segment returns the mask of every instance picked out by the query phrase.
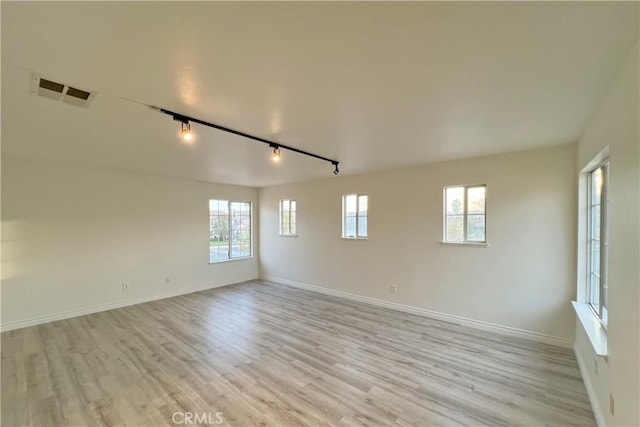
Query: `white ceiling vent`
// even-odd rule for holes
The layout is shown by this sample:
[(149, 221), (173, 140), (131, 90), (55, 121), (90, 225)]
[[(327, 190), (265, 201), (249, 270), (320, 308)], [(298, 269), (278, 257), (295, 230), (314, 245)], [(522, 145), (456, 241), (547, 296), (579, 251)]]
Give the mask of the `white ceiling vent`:
[(94, 98), (96, 94), (86, 90), (81, 89), (62, 83), (47, 79), (35, 74), (33, 74), (31, 82), (31, 92), (33, 95), (40, 96), (57, 101), (61, 101), (65, 103), (84, 108), (87, 108)]

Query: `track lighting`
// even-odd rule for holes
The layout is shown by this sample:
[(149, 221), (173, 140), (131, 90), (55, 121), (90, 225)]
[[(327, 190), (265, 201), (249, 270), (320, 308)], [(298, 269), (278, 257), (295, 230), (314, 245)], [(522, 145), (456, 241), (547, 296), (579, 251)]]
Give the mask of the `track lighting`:
[(333, 174), (338, 175), (339, 171), (338, 167), (339, 161), (296, 148), (271, 141), (239, 131), (209, 122), (161, 108), (156, 106), (148, 105), (148, 108), (173, 117), (174, 120), (181, 122), (181, 136), (185, 142), (190, 142), (192, 138), (190, 122), (192, 122), (219, 130), (269, 145), (273, 149), (272, 160), (278, 162), (281, 157), (280, 149), (284, 149), (331, 163), (335, 168)]
[(184, 141), (189, 142), (193, 139), (192, 138), (190, 124), (188, 120), (186, 121), (182, 121), (181, 124), (181, 130), (180, 134)]
[(279, 146), (275, 145), (271, 145), (272, 149), (273, 147), (272, 160), (275, 162), (279, 162), (281, 157), (280, 149)]

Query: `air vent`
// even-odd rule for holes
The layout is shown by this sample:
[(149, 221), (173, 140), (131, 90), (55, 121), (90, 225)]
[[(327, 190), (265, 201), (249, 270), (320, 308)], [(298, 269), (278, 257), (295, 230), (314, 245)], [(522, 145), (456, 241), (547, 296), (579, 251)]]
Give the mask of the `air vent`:
[(36, 77), (34, 76), (32, 87), (32, 93), (41, 96), (58, 101), (62, 99), (63, 94), (65, 87), (65, 85), (41, 78)]
[(38, 75), (34, 74), (32, 75), (31, 93), (34, 95), (43, 97), (57, 101), (61, 101), (68, 104), (84, 108), (87, 108), (95, 96), (95, 93), (67, 85), (68, 84), (53, 81), (53, 80), (46, 79)]

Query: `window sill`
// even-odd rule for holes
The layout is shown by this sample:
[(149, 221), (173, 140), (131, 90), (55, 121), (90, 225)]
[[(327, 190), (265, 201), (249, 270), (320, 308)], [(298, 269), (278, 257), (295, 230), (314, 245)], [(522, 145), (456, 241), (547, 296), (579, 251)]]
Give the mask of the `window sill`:
[(489, 246), (489, 244), (485, 242), (480, 242), (476, 243), (472, 242), (448, 242), (442, 241), (441, 240), (440, 245), (447, 246), (462, 246), (479, 247), (483, 247), (485, 248)]
[(365, 237), (348, 237), (342, 236), (342, 239), (345, 240), (366, 240), (369, 238)]
[(578, 318), (587, 335), (596, 354), (602, 357), (606, 358), (608, 354), (607, 341), (607, 336), (606, 331), (587, 303), (572, 301), (572, 304), (576, 312)]
[(221, 260), (217, 261), (209, 261), (209, 265), (219, 264), (223, 263), (248, 260), (255, 258), (252, 256), (248, 256), (246, 257), (242, 257), (230, 259)]
[(280, 237), (298, 237), (298, 235), (296, 234), (279, 234)]

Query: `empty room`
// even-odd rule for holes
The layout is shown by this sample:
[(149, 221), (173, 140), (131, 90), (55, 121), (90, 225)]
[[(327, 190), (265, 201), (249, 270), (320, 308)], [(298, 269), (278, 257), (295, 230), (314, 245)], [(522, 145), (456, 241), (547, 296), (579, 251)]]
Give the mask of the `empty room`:
[(21, 2), (1, 1), (1, 413), (1, 426), (544, 426), (640, 426), (640, 2)]

